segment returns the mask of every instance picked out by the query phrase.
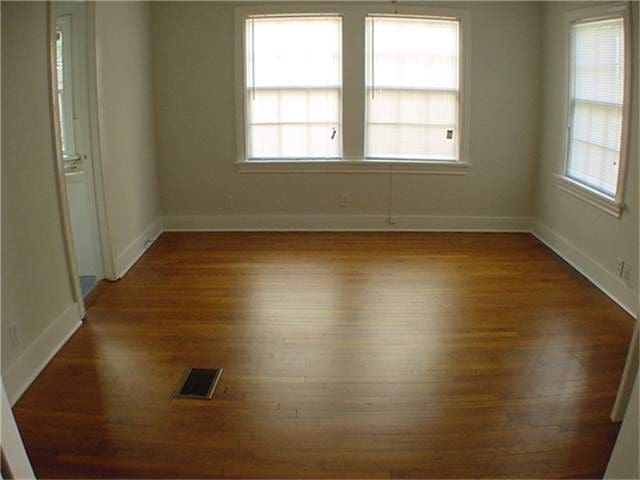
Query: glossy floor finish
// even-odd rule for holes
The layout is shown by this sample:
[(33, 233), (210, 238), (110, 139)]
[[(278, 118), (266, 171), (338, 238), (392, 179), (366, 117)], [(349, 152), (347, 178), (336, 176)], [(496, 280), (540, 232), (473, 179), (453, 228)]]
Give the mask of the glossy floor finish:
[[(618, 429), (609, 418), (634, 321), (596, 288), (529, 234), (307, 233), (165, 233), (123, 280), (107, 286), (89, 309), (87, 320), (14, 408), (31, 459), (39, 477), (332, 477), (355, 478), (420, 477), (602, 477)], [(224, 375), (211, 402), (170, 398), (186, 367), (224, 367)]]

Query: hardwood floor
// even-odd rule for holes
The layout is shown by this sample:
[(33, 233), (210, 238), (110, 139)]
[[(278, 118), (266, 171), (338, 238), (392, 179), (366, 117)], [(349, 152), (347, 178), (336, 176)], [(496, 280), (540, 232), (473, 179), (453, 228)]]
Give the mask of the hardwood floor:
[(101, 294), (110, 282), (107, 280), (99, 280), (90, 292), (85, 296), (84, 300), (84, 304), (86, 309), (90, 308), (96, 300)]
[[(528, 234), (309, 233), (165, 233), (122, 281), (107, 285), (88, 311), (88, 319), (20, 400), (14, 410), (35, 470), (40, 477), (339, 477), (347, 478), (470, 477), (602, 477), (618, 428), (609, 418), (634, 321), (594, 286)], [(170, 396), (186, 367), (224, 367), (223, 375), (212, 401), (174, 400)]]

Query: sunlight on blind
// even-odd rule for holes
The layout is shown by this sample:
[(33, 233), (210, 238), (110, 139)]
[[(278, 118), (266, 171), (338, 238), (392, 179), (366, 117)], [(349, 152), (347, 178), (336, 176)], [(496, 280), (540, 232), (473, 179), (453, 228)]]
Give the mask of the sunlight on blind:
[(624, 22), (622, 18), (579, 23), (573, 26), (572, 73), (573, 90), (568, 166), (567, 175), (611, 196), (615, 196), (617, 187), (621, 151), (622, 123), (624, 96), (624, 57)]
[(248, 159), (340, 158), (341, 153), (341, 75), (342, 69), (341, 20), (340, 16), (298, 16), (270, 17), (252, 17), (246, 20), (246, 91), (248, 122)]
[(367, 93), (366, 148), (366, 158), (402, 159), (458, 160), (459, 130), (459, 21), (453, 20), (412, 17), (368, 16), (366, 24)]

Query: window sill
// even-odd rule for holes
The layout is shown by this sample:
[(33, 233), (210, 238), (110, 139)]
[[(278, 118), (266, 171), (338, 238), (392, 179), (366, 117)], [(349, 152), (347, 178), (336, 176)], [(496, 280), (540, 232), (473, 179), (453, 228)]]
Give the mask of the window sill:
[(261, 160), (259, 161), (242, 161), (236, 162), (238, 172), (243, 173), (391, 173), (424, 174), (457, 175), (466, 175), (471, 167), (469, 163), (453, 161), (415, 161), (361, 160), (357, 161), (339, 160)]
[(566, 176), (557, 174), (556, 181), (559, 188), (567, 193), (584, 201), (617, 218), (620, 218), (624, 207), (622, 203), (602, 193)]

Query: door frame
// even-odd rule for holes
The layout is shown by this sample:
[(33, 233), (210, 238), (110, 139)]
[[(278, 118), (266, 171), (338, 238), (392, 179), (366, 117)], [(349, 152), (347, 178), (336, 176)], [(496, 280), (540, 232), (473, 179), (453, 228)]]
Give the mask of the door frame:
[[(99, 73), (99, 58), (95, 32), (95, 6), (93, 2), (85, 2), (87, 10), (87, 66), (89, 125), (92, 161), (93, 165), (93, 179), (97, 221), (101, 247), (101, 260), (104, 277), (110, 280), (117, 280), (110, 224), (110, 217), (107, 205), (107, 189), (105, 183), (106, 178), (102, 154), (104, 146), (101, 140), (101, 129)], [(78, 304), (81, 316), (85, 317), (86, 311), (80, 285), (67, 195), (61, 139), (61, 127), (58, 113), (59, 107), (56, 86), (57, 77), (56, 66), (56, 21), (55, 0), (47, 0), (47, 37), (49, 96), (52, 131), (52, 138), (55, 155), (54, 167), (59, 211), (70, 283), (74, 300)]]

